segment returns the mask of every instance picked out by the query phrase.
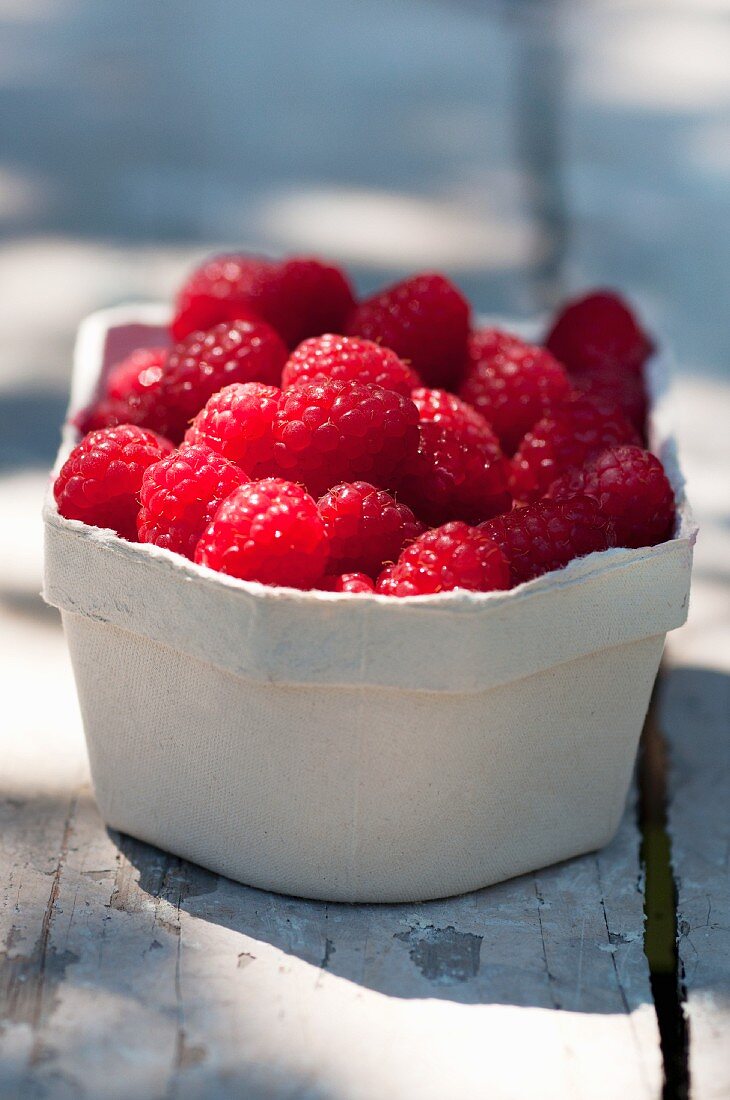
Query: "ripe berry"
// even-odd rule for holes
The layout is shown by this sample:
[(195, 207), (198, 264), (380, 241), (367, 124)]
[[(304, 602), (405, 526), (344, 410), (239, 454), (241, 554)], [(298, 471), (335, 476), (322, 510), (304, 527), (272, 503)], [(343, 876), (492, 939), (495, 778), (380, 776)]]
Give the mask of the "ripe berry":
[(317, 259), (293, 258), (280, 263), (235, 254), (213, 258), (192, 274), (178, 295), (172, 330), (178, 340), (198, 328), (207, 328), (221, 321), (255, 317), (262, 319), (275, 329), (289, 347), (294, 347), (306, 338), (326, 332), (342, 331), (354, 304), (351, 288), (342, 271)]
[(445, 390), (437, 389), (418, 388), (412, 392), (411, 398), (418, 408), (421, 422), (435, 422), (442, 428), (458, 434), (460, 438), (471, 439), (490, 444), (497, 454), (501, 449), (498, 437), (489, 422), (471, 405)]
[(567, 396), (570, 389), (569, 379), (561, 364), (545, 349), (527, 343), (514, 336), (497, 329), (483, 329), (472, 333), (469, 340), (466, 373), (459, 391), (461, 397), (481, 413), (495, 430), (506, 452), (513, 453), (523, 436), (549, 407)]
[(598, 404), (584, 395), (576, 395), (557, 407), (536, 423), (523, 439), (514, 457), (512, 465), (512, 489), (516, 500), (529, 501), (544, 494), (555, 479), (572, 468), (581, 466), (598, 451), (617, 444), (639, 442), (636, 431), (618, 408), (607, 403)]
[(185, 436), (187, 443), (203, 443), (243, 469), (248, 474), (270, 473), (273, 461), (273, 425), (282, 392), (276, 387), (253, 382), (227, 386), (212, 396), (194, 419)]
[(544, 500), (496, 517), (481, 525), (479, 529), (493, 539), (501, 548), (509, 564), (512, 585), (517, 585), (564, 566), (574, 559), (595, 551), (601, 551), (615, 544), (615, 536), (609, 521), (592, 498), (577, 495), (574, 499), (564, 501)]
[(164, 347), (138, 348), (110, 370), (101, 398), (77, 414), (74, 422), (82, 435), (94, 430), (126, 423), (149, 428), (163, 435), (169, 435), (167, 420), (159, 401), (160, 382), (167, 351)]
[(359, 594), (371, 594), (375, 592), (375, 585), (371, 578), (362, 573), (354, 572), (340, 575), (327, 575), (317, 586), (318, 590), (340, 593)]
[(648, 402), (644, 382), (641, 371), (629, 372), (608, 368), (597, 368), (574, 376), (573, 385), (575, 390), (585, 394), (597, 403), (607, 403), (617, 405), (643, 438), (645, 428)]
[(495, 542), (480, 530), (459, 522), (452, 522), (438, 528), (427, 531), (403, 550), (397, 562), (386, 569), (377, 582), (376, 591), (381, 594), (402, 597), (431, 594), (459, 589), (487, 591), (509, 588), (509, 570), (505, 557)]
[(508, 485), (508, 469), (506, 461), (493, 443), (442, 428), (439, 422), (426, 422), (420, 424), (420, 442), (417, 454), (403, 464), (399, 489), (399, 494), (411, 507), (419, 518), (433, 526), (457, 519), (470, 523), (477, 523), (510, 507), (512, 500)]
[(654, 455), (638, 447), (628, 445), (609, 448), (601, 453), (582, 469), (572, 471), (554, 483), (550, 490), (549, 496), (558, 499), (570, 499), (578, 494), (585, 494), (596, 500), (603, 514), (611, 520), (616, 533), (617, 545), (628, 547), (640, 547), (654, 545), (671, 537), (675, 516), (674, 492), (661, 463)]
[(651, 341), (642, 330), (628, 305), (615, 293), (608, 291), (595, 291), (571, 301), (559, 312), (546, 339), (546, 346), (552, 353), (571, 373), (594, 369), (621, 368), (627, 371), (639, 371), (654, 348)]
[(223, 501), (198, 542), (195, 552), (195, 562), (241, 579), (308, 590), (322, 580), (327, 560), (327, 535), (314, 500), (299, 486), (279, 478), (270, 478), (242, 485)]
[(242, 470), (203, 444), (186, 445), (145, 469), (141, 487), (141, 506), (137, 519), (138, 541), (157, 545), (191, 558), (204, 528), (212, 518), (220, 502), (236, 488), (248, 480)]
[(265, 323), (255, 320), (241, 320), (217, 325), (206, 332), (195, 332), (176, 345), (169, 354), (160, 385), (160, 397), (178, 438), (182, 436), (191, 419), (203, 407), (210, 396), (231, 383), (258, 382), (267, 385), (278, 385), (286, 358), (286, 348), (276, 333)]
[(396, 501), (389, 493), (363, 481), (338, 484), (319, 499), (318, 508), (329, 537), (330, 556), (328, 566), (330, 573), (363, 573), (376, 577), (385, 564), (396, 560), (404, 546), (415, 539), (424, 528), (407, 505)]
[(418, 445), (417, 410), (411, 401), (390, 390), (368, 384), (324, 379), (320, 382), (309, 383), (283, 393), (273, 424), (275, 472), (304, 484), (317, 497), (334, 484), (362, 478), (378, 486), (390, 486), (404, 461), (414, 453)]
[(427, 273), (414, 276), (381, 291), (360, 303), (352, 315), (346, 331), (352, 335), (358, 335), (390, 348), (417, 371), (425, 385), (455, 389), (463, 367), (469, 330), (470, 308), (460, 291), (441, 274)]
[(252, 313), (246, 306), (246, 295), (259, 276), (273, 267), (273, 263), (265, 258), (235, 254), (222, 254), (209, 258), (191, 273), (177, 293), (171, 331), (174, 341), (181, 341), (193, 332), (208, 330), (218, 323), (251, 317)]
[(136, 539), (136, 520), (139, 507), (139, 494), (144, 472), (148, 467), (172, 451), (172, 443), (150, 431), (131, 425), (122, 425), (91, 432), (73, 449), (57, 476), (54, 486), (54, 495), (59, 513), (66, 518), (80, 520), (88, 524), (113, 530), (121, 537), (132, 541)]
[(123, 360), (111, 369), (107, 377), (105, 388), (106, 396), (113, 399), (123, 399), (132, 394), (142, 394), (157, 390), (161, 379), (168, 349), (161, 347), (136, 349)]
[(288, 389), (298, 385), (327, 378), (374, 384), (397, 392), (406, 398), (420, 383), (419, 376), (390, 349), (361, 338), (326, 334), (305, 341), (298, 346), (289, 358), (282, 375), (282, 389)]

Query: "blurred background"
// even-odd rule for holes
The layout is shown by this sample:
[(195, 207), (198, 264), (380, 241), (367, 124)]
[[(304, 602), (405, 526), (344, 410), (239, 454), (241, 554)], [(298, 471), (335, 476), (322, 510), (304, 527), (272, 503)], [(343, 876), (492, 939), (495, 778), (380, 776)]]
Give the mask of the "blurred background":
[(730, 421), (730, 5), (724, 0), (564, 0), (280, 0), (0, 0), (0, 574), (0, 637), (6, 706), (29, 735), (29, 754), (68, 732), (68, 767), (81, 767), (74, 745), (79, 726), (56, 614), (41, 605), (40, 503), (64, 411), (75, 328), (86, 312), (126, 300), (168, 298), (188, 267), (208, 250), (233, 246), (275, 252), (320, 252), (349, 266), (361, 291), (420, 268), (442, 268), (469, 293), (478, 309), (526, 315), (545, 309), (571, 290), (597, 284), (616, 285), (639, 304), (646, 319), (674, 348), (678, 365), (677, 418), (693, 500), (705, 527), (699, 549), (698, 647), (710, 657), (717, 646), (728, 592), (728, 441)]

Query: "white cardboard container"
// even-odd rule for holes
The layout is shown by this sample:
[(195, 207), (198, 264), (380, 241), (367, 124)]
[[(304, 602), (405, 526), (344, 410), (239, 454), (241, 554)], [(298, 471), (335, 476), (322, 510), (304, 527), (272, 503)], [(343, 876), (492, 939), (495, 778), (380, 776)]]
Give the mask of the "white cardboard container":
[[(676, 537), (654, 548), (600, 552), (504, 594), (452, 593), (406, 600), (276, 589), (225, 577), (162, 549), (123, 542), (112, 533), (59, 517), (50, 489), (44, 508), (46, 546), (45, 599), (61, 611), (76, 678), (98, 805), (108, 825), (245, 883), (283, 893), (335, 901), (386, 902), (423, 900), (472, 890), (603, 846), (613, 836), (622, 815), (640, 733), (667, 632), (686, 620), (695, 525), (687, 508), (673, 443), (664, 425), (664, 370), (656, 360), (649, 369), (653, 398), (652, 443), (674, 481), (679, 506)], [(160, 342), (168, 312), (161, 306), (136, 306), (95, 313), (80, 327), (69, 415), (90, 401), (106, 369), (135, 346)], [(74, 429), (66, 427), (56, 470), (77, 440)]]

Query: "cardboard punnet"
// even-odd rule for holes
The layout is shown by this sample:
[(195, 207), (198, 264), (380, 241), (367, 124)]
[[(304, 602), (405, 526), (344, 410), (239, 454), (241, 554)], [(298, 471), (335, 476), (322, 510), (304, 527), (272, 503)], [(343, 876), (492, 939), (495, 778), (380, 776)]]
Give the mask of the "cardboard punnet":
[[(677, 536), (658, 547), (597, 553), (504, 594), (452, 593), (406, 600), (274, 589), (225, 577), (159, 548), (126, 543), (112, 533), (59, 517), (50, 489), (44, 509), (46, 544), (45, 599), (61, 610), (76, 678), (98, 804), (108, 825), (248, 884), (300, 896), (343, 901), (416, 901), (470, 890), (600, 847), (612, 837), (622, 814), (638, 742), (666, 632), (685, 622), (695, 530), (665, 420), (665, 370), (658, 359), (650, 365), (653, 446), (664, 462), (678, 495)], [(166, 309), (140, 305), (97, 313), (82, 324), (77, 347), (70, 415), (91, 400), (106, 369), (134, 347), (163, 340)], [(67, 426), (57, 467), (77, 439)]]

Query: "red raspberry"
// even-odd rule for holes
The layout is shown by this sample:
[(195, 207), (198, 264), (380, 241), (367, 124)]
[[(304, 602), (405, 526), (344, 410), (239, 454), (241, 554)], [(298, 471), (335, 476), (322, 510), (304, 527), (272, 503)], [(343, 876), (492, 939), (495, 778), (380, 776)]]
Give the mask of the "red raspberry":
[(381, 594), (402, 597), (431, 594), (461, 589), (484, 592), (509, 588), (509, 569), (505, 557), (495, 542), (480, 530), (459, 522), (452, 522), (438, 528), (426, 531), (402, 552), (397, 562), (386, 569), (377, 582), (376, 591)]
[(73, 422), (82, 435), (95, 430), (129, 424), (150, 429), (168, 438), (179, 437), (172, 428), (167, 418), (164, 406), (160, 403), (157, 388), (141, 393), (130, 393), (125, 397), (103, 397), (95, 403), (79, 412)]
[(494, 428), (505, 451), (512, 454), (524, 435), (551, 405), (567, 397), (571, 386), (568, 377), (560, 363), (545, 349), (528, 344), (516, 337), (497, 329), (483, 329), (470, 334), (466, 373), (459, 392), (461, 397), (475, 407)]
[(529, 501), (544, 494), (555, 479), (570, 469), (581, 466), (598, 451), (617, 444), (639, 442), (636, 431), (619, 409), (606, 403), (600, 405), (585, 396), (578, 395), (572, 397), (536, 423), (523, 439), (514, 457), (512, 468), (512, 487), (515, 499)]
[(110, 370), (106, 381), (105, 392), (107, 397), (120, 400), (126, 398), (131, 394), (144, 394), (158, 389), (167, 355), (169, 350), (162, 347), (138, 348)]
[(228, 384), (234, 383), (259, 382), (266, 385), (278, 385), (286, 358), (286, 348), (276, 333), (265, 323), (255, 320), (220, 323), (206, 332), (195, 332), (176, 345), (169, 354), (161, 382), (161, 400), (177, 432), (182, 435), (193, 416), (202, 409), (209, 397)]
[(456, 287), (442, 275), (427, 273), (414, 276), (381, 291), (360, 303), (351, 317), (347, 330), (349, 334), (362, 336), (390, 348), (416, 370), (426, 385), (454, 389), (458, 383), (465, 357), (469, 329), (470, 311), (467, 301)]
[(136, 521), (139, 505), (138, 497), (145, 469), (172, 451), (172, 444), (153, 432), (131, 425), (122, 425), (91, 432), (73, 449), (57, 476), (54, 486), (54, 495), (59, 513), (66, 518), (80, 520), (88, 524), (116, 531), (121, 537), (133, 541), (137, 538)]
[(398, 502), (386, 491), (378, 489), (363, 481), (337, 485), (319, 499), (318, 508), (329, 537), (330, 557), (328, 567), (332, 573), (345, 573), (356, 572), (376, 576), (386, 563), (395, 561), (405, 545), (417, 537), (425, 529), (407, 505)]
[(628, 371), (639, 371), (653, 349), (652, 342), (642, 330), (629, 307), (618, 295), (609, 291), (595, 291), (571, 301), (560, 311), (546, 339), (546, 345), (555, 357), (572, 373), (588, 369), (622, 368)]
[(371, 578), (362, 573), (355, 572), (339, 575), (328, 575), (316, 586), (319, 590), (339, 593), (360, 594), (371, 594), (375, 592), (375, 585)]
[(628, 445), (610, 448), (602, 452), (584, 468), (570, 472), (551, 486), (549, 496), (558, 499), (568, 499), (583, 493), (597, 501), (603, 514), (613, 522), (618, 546), (639, 547), (654, 545), (671, 537), (675, 516), (674, 492), (661, 463), (654, 455), (638, 447)]
[(516, 585), (562, 567), (574, 559), (615, 545), (615, 535), (609, 520), (603, 515), (593, 498), (577, 496), (569, 501), (543, 500), (494, 518), (481, 525), (479, 529), (493, 539), (501, 548), (509, 563), (512, 585)]
[(137, 519), (138, 541), (157, 545), (191, 558), (204, 528), (211, 520), (220, 502), (248, 479), (241, 469), (203, 444), (183, 446), (147, 468), (142, 479), (141, 494), (141, 506)]
[(236, 490), (221, 503), (213, 519), (204, 530), (195, 552), (195, 562), (238, 578), (270, 585), (280, 585), (302, 589), (308, 589), (319, 583), (324, 575), (328, 552), (326, 532), (314, 501), (300, 486), (278, 478), (269, 478), (244, 485)]
[(247, 294), (258, 278), (274, 266), (272, 262), (263, 258), (236, 254), (223, 254), (211, 257), (191, 273), (178, 292), (171, 329), (173, 340), (180, 341), (195, 331), (204, 331), (221, 322), (251, 317), (251, 311), (246, 308), (245, 302)]
[(305, 341), (298, 346), (289, 358), (282, 375), (282, 388), (288, 389), (298, 385), (327, 378), (375, 384), (408, 397), (413, 389), (421, 384), (418, 375), (409, 367), (390, 349), (361, 338), (328, 334)]
[(291, 348), (308, 337), (342, 330), (354, 305), (352, 291), (342, 271), (317, 259), (295, 258), (279, 263), (238, 255), (213, 257), (192, 274), (178, 295), (172, 329), (175, 339), (181, 339), (196, 329), (207, 328), (221, 321), (257, 317), (269, 323)]
[(418, 408), (421, 422), (437, 422), (440, 427), (456, 433), (463, 439), (472, 439), (490, 444), (497, 455), (501, 450), (499, 440), (492, 427), (479, 412), (465, 401), (444, 390), (421, 388), (412, 391), (411, 398)]
[(163, 435), (169, 435), (169, 426), (159, 401), (160, 383), (167, 350), (157, 347), (136, 349), (126, 358), (112, 368), (107, 378), (102, 397), (77, 415), (74, 422), (82, 434), (95, 430), (127, 423), (152, 429)]
[(418, 413), (412, 402), (390, 390), (368, 384), (325, 379), (284, 392), (274, 420), (274, 459), (277, 472), (302, 483), (317, 497), (334, 484), (363, 478), (379, 486), (390, 486), (403, 462), (415, 452), (418, 445)]
[(418, 453), (403, 465), (399, 494), (413, 509), (417, 516), (433, 526), (459, 518), (469, 523), (477, 523), (510, 507), (512, 500), (508, 487), (508, 467), (504, 458), (491, 442), (463, 436), (444, 428), (437, 422), (422, 422), (420, 426), (420, 443)]
[(576, 391), (586, 394), (597, 403), (608, 403), (618, 406), (640, 435), (644, 436), (648, 403), (644, 382), (641, 372), (631, 372), (617, 371), (612, 368), (587, 370), (574, 377), (573, 384)]
[(235, 464), (251, 475), (270, 471), (273, 460), (273, 425), (282, 392), (276, 387), (253, 382), (227, 386), (211, 397), (195, 418), (185, 436), (186, 443), (203, 443)]

